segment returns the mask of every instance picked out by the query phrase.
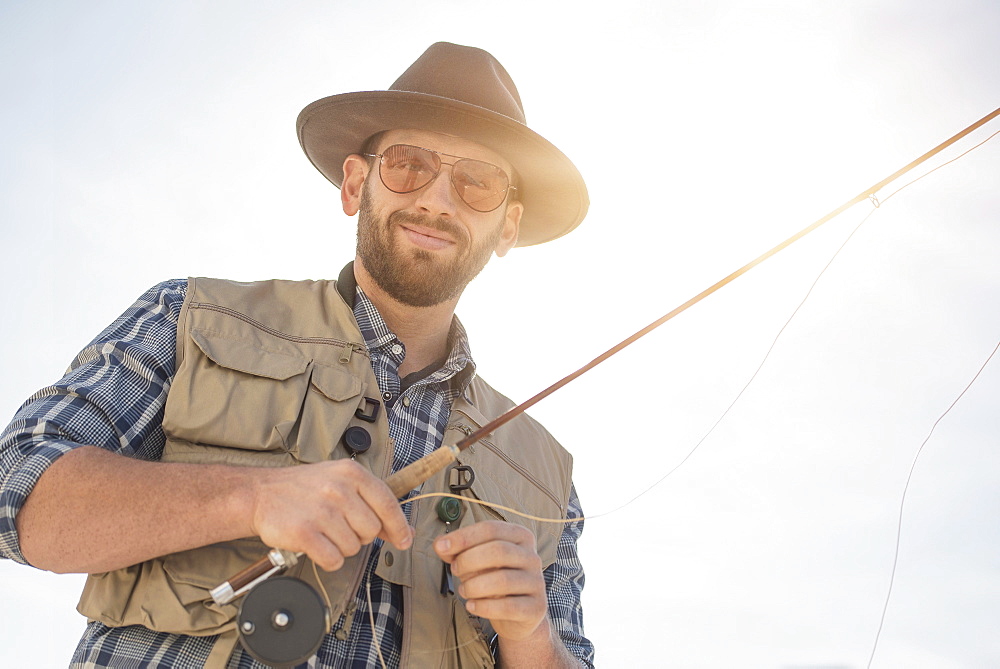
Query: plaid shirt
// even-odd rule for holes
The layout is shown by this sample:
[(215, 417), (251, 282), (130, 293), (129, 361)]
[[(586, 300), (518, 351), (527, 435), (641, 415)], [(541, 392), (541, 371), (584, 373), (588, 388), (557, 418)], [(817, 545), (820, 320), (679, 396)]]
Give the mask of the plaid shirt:
[[(39, 476), (61, 455), (82, 444), (92, 444), (135, 458), (159, 460), (165, 441), (161, 423), (175, 364), (176, 325), (187, 287), (185, 280), (173, 280), (154, 286), (75, 358), (66, 375), (58, 382), (37, 392), (22, 406), (0, 438), (0, 556), (24, 563), (14, 519)], [(450, 337), (451, 350), (442, 367), (419, 379), (399, 379), (398, 367), (406, 355), (404, 345), (390, 332), (369, 299), (358, 288), (354, 313), (372, 357), (372, 365), (389, 412), (390, 434), (395, 441), (394, 471), (440, 446), (452, 400), (464, 392), (475, 373), (464, 330), (456, 317)], [(90, 622), (73, 658), (72, 667), (195, 667), (204, 665), (216, 637), (191, 637), (155, 632), (140, 626), (116, 628)], [(584, 523), (567, 523), (559, 543), (556, 562), (545, 571), (550, 619), (568, 648), (587, 666), (593, 666), (593, 645), (584, 637), (580, 596), (585, 576), (575, 548)], [(361, 667), (379, 666), (364, 584), (356, 594), (357, 607), (344, 640), (335, 638), (347, 621), (342, 617), (326, 636), (316, 656), (302, 667)], [(366, 581), (370, 587), (379, 644), (389, 666), (398, 666), (402, 636), (402, 587), (382, 581), (374, 572), (381, 541), (377, 541), (367, 567)], [(237, 646), (228, 667), (244, 669), (264, 667)], [(570, 517), (583, 517), (574, 489), (568, 511)]]

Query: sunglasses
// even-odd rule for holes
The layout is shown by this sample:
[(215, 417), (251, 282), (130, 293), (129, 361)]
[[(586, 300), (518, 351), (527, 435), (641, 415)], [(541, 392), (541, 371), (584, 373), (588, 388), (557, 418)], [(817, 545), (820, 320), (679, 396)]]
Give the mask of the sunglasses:
[[(454, 156), (411, 145), (397, 144), (388, 147), (380, 154), (362, 154), (369, 157), (380, 158), (379, 175), (382, 182), (390, 191), (401, 194), (417, 191), (432, 182), (440, 172), (442, 165), (452, 166), (451, 182), (462, 201), (475, 211), (488, 212), (495, 210), (506, 200), (508, 190), (516, 190), (503, 169), (487, 162)], [(450, 163), (441, 160), (441, 155), (458, 159)]]

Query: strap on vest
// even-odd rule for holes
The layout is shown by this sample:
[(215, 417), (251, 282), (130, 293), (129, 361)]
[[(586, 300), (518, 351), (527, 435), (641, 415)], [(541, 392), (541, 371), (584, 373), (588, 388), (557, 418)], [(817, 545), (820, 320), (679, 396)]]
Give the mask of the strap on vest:
[(227, 625), (223, 632), (218, 635), (211, 651), (204, 665), (205, 669), (226, 669), (237, 644), (239, 639), (235, 620)]

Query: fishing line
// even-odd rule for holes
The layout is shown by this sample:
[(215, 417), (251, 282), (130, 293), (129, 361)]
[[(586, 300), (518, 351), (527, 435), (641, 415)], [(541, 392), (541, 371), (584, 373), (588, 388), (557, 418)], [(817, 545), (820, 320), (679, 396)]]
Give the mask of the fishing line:
[(724, 411), (692, 448), (672, 469), (628, 501), (612, 510), (589, 516), (589, 520), (615, 513), (627, 507), (660, 485), (686, 463), (724, 420), (754, 381), (769, 358), (782, 335), (809, 298), (820, 280), (853, 237), (875, 212), (880, 207), (901, 191), (949, 164), (953, 163), (997, 136), (1000, 131), (996, 131), (988, 137), (951, 159), (936, 166), (925, 173), (898, 188), (879, 202), (875, 191), (870, 192), (869, 198), (874, 206), (855, 227), (836, 250), (813, 281), (803, 298), (779, 330), (758, 366), (749, 379)]
[(375, 646), (382, 669), (388, 669), (382, 653), (374, 616), (372, 599), (371, 594), (370, 579), (366, 579), (365, 584), (368, 609), (368, 615), (373, 636), (373, 645)]
[(520, 517), (539, 522), (562, 524), (566, 524), (598, 517), (599, 516), (563, 518), (549, 518), (536, 516), (496, 503), (458, 495), (453, 493), (435, 492), (430, 492), (417, 495), (401, 503), (407, 503), (428, 498), (453, 498), (462, 501), (476, 504), (497, 510), (501, 510), (511, 513)]
[(591, 520), (615, 513), (630, 505), (661, 484), (687, 462), (727, 416), (757, 377), (771, 355), (782, 335), (812, 294), (817, 284), (853, 237), (877, 210), (899, 192), (970, 153), (1000, 134), (999, 130), (951, 159), (938, 165), (916, 178), (896, 189), (880, 201), (875, 196), (877, 191), (870, 191), (869, 196), (874, 206), (847, 236), (815, 278), (802, 299), (779, 330), (755, 371), (725, 410), (680, 462), (665, 474), (630, 500), (611, 510), (583, 517), (565, 518), (544, 518), (525, 513), (512, 508), (495, 503), (442, 492), (423, 493), (408, 499), (404, 503), (435, 497), (453, 498), (508, 512), (521, 517), (538, 522), (567, 524), (578, 521)]
[(929, 432), (917, 450), (907, 476), (900, 504), (896, 537), (895, 551), (889, 586), (879, 625), (867, 666), (870, 669), (883, 627), (892, 591), (898, 561), (901, 538), (903, 515), (907, 492), (918, 460), (925, 446), (930, 439), (939, 423), (957, 404), (980, 376), (982, 372), (1000, 348), (1000, 341), (982, 364), (972, 379), (933, 424)]
[[(656, 481), (625, 503), (609, 511), (584, 517), (566, 518), (544, 518), (525, 513), (499, 504), (447, 493), (423, 493), (407, 501), (436, 497), (450, 497), (504, 511), (536, 522), (555, 523), (568, 523), (593, 519), (617, 513), (660, 485), (687, 462), (724, 420), (755, 380), (770, 357), (782, 335), (808, 300), (820, 280), (853, 237), (878, 209), (898, 193), (944, 167), (958, 160), (997, 136), (1000, 132), (997, 131), (953, 158), (944, 162), (896, 189), (880, 201), (874, 191), (869, 194), (873, 207), (852, 230), (817, 275), (799, 303), (779, 330), (755, 371), (720, 416), (680, 462)], [(908, 473), (900, 504), (894, 555), (889, 586), (867, 668), (870, 669), (877, 649), (891, 597), (892, 589), (899, 558), (903, 515), (907, 492), (919, 457), (938, 424), (946, 416), (978, 378), (1000, 347), (1000, 341), (971, 380), (943, 414), (935, 421), (929, 433), (918, 449)]]
[[(496, 503), (443, 492), (421, 493), (401, 503), (407, 503), (429, 498), (452, 498), (506, 512), (536, 522), (562, 524), (591, 520), (616, 513), (630, 505), (661, 484), (687, 462), (724, 420), (755, 380), (770, 357), (781, 337), (812, 294), (820, 280), (854, 236), (879, 208), (899, 192), (970, 153), (998, 135), (997, 131), (973, 146), (896, 189), (880, 201), (876, 196), (877, 190), (872, 190), (867, 196), (874, 206), (850, 232), (817, 275), (801, 300), (780, 328), (755, 371), (720, 416), (681, 461), (656, 481), (625, 503), (609, 511), (584, 517), (560, 518), (549, 518), (536, 516)], [(889, 588), (868, 666), (869, 669), (875, 654), (891, 596), (895, 573), (898, 562), (902, 523), (903, 509), (909, 484), (919, 456), (937, 425), (972, 385), (1000, 347), (999, 343), (967, 386), (937, 420), (919, 449), (910, 468), (900, 505), (895, 552)], [(445, 652), (455, 650), (463, 646), (441, 649)], [(372, 630), (375, 634), (374, 619), (371, 617)]]
[(983, 145), (998, 135), (1000, 131), (996, 131), (978, 143), (951, 159), (939, 165), (895, 190), (880, 203), (876, 200), (874, 200), (876, 209), (883, 203), (887, 201), (902, 190), (919, 181), (940, 169), (958, 160), (967, 154)]
[[(998, 116), (999, 108), (952, 137), (787, 239), (605, 352), (580, 369), (568, 375), (524, 402), (508, 410), (454, 445), (443, 447), (394, 474), (386, 481), (392, 489), (406, 491), (417, 487), (431, 475), (456, 459), (459, 452), (519, 415), (538, 402), (684, 311), (864, 199), (869, 199), (877, 210), (881, 204), (875, 195), (880, 189)], [(788, 325), (811, 294), (815, 285), (864, 222), (872, 215), (870, 211), (839, 248), (814, 281), (806, 295), (779, 331), (758, 368), (720, 417), (681, 462), (641, 493), (618, 508), (600, 515), (609, 515), (629, 505), (661, 483), (686, 462), (721, 422), (755, 379)], [(249, 586), (258, 579), (267, 578), (279, 564), (272, 561), (271, 552), (213, 590), (213, 598), (225, 596)], [(549, 519), (530, 515), (511, 508), (468, 498), (460, 498), (541, 522), (565, 523), (583, 521), (584, 517)], [(996, 132), (985, 140), (901, 187), (888, 196), (886, 201), (903, 189), (982, 145), (1000, 133)], [(413, 501), (425, 496), (450, 496), (445, 493), (428, 493), (408, 500)], [(897, 532), (897, 556), (898, 561), (899, 532)], [(324, 597), (328, 603), (330, 598), (324, 590)], [(902, 515), (901, 503), (900, 528)]]

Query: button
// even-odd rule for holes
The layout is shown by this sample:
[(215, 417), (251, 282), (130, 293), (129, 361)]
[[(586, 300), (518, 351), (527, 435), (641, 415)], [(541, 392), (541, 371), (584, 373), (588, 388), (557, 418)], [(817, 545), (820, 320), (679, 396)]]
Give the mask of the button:
[(386, 391), (382, 393), (382, 398), (387, 402), (392, 400), (393, 396), (394, 395), (390, 392)]
[(390, 552), (386, 552), (385, 555), (385, 563), (386, 565), (391, 567), (392, 566), (394, 561), (394, 557), (392, 553)]
[(398, 344), (393, 344), (390, 349), (392, 353), (396, 355), (400, 355), (403, 351), (403, 347), (399, 344), (397, 343)]
[(409, 407), (410, 405), (410, 399), (407, 395), (402, 398), (402, 403), (405, 407)]

